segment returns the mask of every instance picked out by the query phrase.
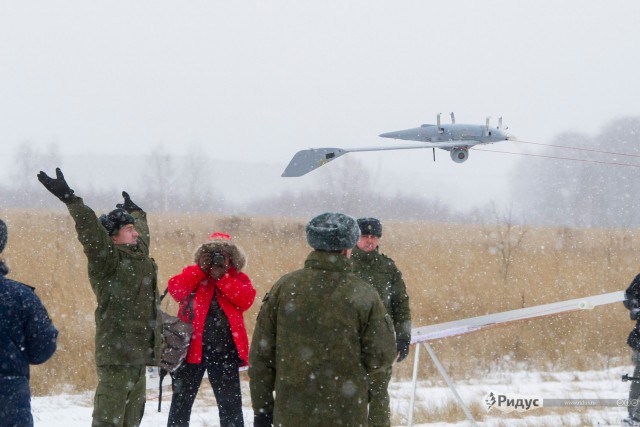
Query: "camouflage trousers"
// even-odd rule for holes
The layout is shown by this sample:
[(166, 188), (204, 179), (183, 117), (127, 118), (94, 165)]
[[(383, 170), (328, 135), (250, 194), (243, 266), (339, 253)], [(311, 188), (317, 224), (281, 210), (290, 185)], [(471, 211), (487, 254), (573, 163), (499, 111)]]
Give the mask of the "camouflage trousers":
[(390, 427), (390, 400), (388, 392), (388, 385), (390, 381), (392, 373), (392, 367), (386, 369), (369, 375), (368, 380), (369, 387), (368, 396), (369, 403), (368, 422), (368, 427)]
[(110, 366), (97, 366), (98, 384), (94, 399), (93, 419), (92, 427), (135, 427), (139, 426), (144, 413), (146, 398), (146, 366), (126, 366), (110, 365)]

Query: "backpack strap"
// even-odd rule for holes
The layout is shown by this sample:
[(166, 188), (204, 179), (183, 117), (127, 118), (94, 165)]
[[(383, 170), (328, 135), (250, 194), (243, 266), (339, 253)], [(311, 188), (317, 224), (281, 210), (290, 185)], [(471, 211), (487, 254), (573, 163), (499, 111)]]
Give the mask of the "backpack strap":
[(162, 302), (162, 301), (165, 297), (168, 292), (168, 286), (167, 286), (163, 293), (162, 293), (160, 297), (160, 301)]
[[(188, 313), (189, 323), (192, 323), (194, 315), (194, 307), (193, 309), (196, 291), (195, 288), (194, 291), (188, 296), (189, 300), (182, 313), (184, 314)], [(168, 292), (168, 285), (167, 287), (161, 295), (160, 298), (160, 302), (164, 299)]]
[(159, 368), (159, 391), (158, 408), (158, 412), (161, 412), (162, 396), (162, 385), (164, 377), (167, 375), (167, 371), (163, 368)]
[(184, 308), (182, 313), (184, 314), (188, 313), (189, 324), (193, 322), (194, 314), (194, 301), (196, 292), (195, 290), (189, 295), (189, 299), (186, 306)]

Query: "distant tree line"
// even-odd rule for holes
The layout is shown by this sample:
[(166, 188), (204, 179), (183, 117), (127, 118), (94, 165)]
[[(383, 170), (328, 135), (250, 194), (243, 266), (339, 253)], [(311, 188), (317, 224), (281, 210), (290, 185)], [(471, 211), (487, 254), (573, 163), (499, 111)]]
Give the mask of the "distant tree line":
[[(285, 216), (308, 217), (323, 211), (333, 210), (347, 212), (355, 216), (375, 215), (388, 220), (418, 220), (463, 221), (465, 217), (439, 202), (398, 193), (390, 196), (381, 194), (373, 187), (371, 173), (361, 162), (352, 158), (345, 159), (322, 175), (304, 191), (270, 194), (256, 200), (234, 203), (225, 199), (223, 177), (211, 177), (215, 168), (215, 162), (199, 154), (200, 150), (190, 149), (187, 156), (171, 156), (159, 145), (135, 165), (134, 180), (127, 188), (139, 200), (143, 200), (146, 211), (161, 212), (213, 212), (225, 215)], [(1, 207), (61, 209), (61, 204), (44, 190), (35, 178), (37, 171), (43, 170), (52, 175), (58, 165), (65, 171), (65, 160), (56, 145), (50, 145), (44, 150), (38, 149), (34, 143), (24, 142), (13, 154), (11, 181), (0, 184)], [(102, 178), (95, 176), (88, 180), (84, 178), (66, 174), (71, 186), (97, 210), (104, 211), (112, 209), (121, 189), (100, 187), (95, 183)], [(132, 165), (114, 165), (113, 173), (118, 173), (118, 168), (126, 168)]]
[[(378, 216), (387, 220), (492, 223), (499, 214), (494, 203), (490, 201), (470, 212), (461, 212), (437, 200), (402, 193), (384, 194), (374, 187), (375, 178), (367, 167), (355, 157), (346, 157), (324, 171), (304, 190), (265, 195), (261, 198), (240, 203), (228, 201), (225, 194), (225, 177), (215, 175), (215, 162), (201, 154), (202, 150), (192, 146), (183, 156), (171, 156), (159, 145), (134, 165), (130, 191), (135, 192), (137, 199), (145, 201), (145, 210), (159, 212), (212, 212), (224, 215), (283, 216), (308, 217), (329, 210), (343, 211), (355, 216)], [(640, 226), (640, 215), (636, 211), (636, 197), (640, 192), (640, 117), (626, 117), (607, 123), (595, 137), (573, 132), (561, 134), (535, 154), (543, 157), (523, 156), (510, 179), (510, 198), (499, 202), (508, 206), (510, 222), (553, 226), (627, 228)], [(41, 169), (53, 173), (56, 166), (64, 165), (64, 159), (55, 143), (41, 150), (33, 142), (24, 142), (14, 152), (9, 181), (0, 183), (1, 207), (34, 208), (61, 208), (60, 204), (40, 187), (34, 175)], [(104, 211), (112, 208), (122, 189), (99, 187), (93, 179), (82, 182), (81, 197), (99, 202), (91, 205)], [(79, 179), (68, 176), (72, 189)], [(616, 163), (635, 166), (621, 166)]]
[[(572, 132), (559, 135), (547, 146), (537, 154), (548, 157), (523, 157), (515, 171), (511, 184), (513, 209), (528, 222), (575, 227), (588, 227), (627, 228), (640, 226), (640, 217), (637, 198), (640, 193), (640, 117), (628, 117), (615, 120), (608, 124), (595, 136)], [(575, 150), (559, 146), (580, 148), (584, 150)], [(555, 159), (549, 157), (556, 157), (576, 160)], [(615, 165), (624, 164), (633, 166)], [(623, 155), (606, 153), (619, 153)]]

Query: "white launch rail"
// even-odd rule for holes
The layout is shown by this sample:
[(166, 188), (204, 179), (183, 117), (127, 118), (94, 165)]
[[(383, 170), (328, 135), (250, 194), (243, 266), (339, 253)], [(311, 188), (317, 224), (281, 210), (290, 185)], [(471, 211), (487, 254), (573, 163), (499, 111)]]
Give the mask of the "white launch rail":
[[(436, 356), (432, 348), (427, 342), (477, 331), (489, 327), (510, 322), (560, 314), (580, 310), (589, 310), (599, 306), (624, 301), (624, 291), (618, 291), (599, 295), (575, 299), (481, 316), (448, 322), (416, 328), (412, 330), (412, 344), (418, 344), (422, 343), (428, 352), (436, 367), (452, 391), (456, 400), (472, 425), (477, 425), (468, 408), (457, 392), (453, 383)], [(409, 410), (408, 421), (409, 427), (413, 426), (413, 417), (420, 350), (420, 346), (416, 345), (413, 374), (413, 388)]]

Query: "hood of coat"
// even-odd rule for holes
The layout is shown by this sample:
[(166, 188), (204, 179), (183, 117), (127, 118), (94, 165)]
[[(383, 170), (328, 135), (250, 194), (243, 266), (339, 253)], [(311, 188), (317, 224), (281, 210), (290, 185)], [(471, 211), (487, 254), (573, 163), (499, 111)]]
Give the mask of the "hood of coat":
[(197, 263), (202, 255), (206, 253), (221, 252), (229, 255), (231, 261), (238, 271), (242, 271), (246, 265), (247, 259), (243, 249), (238, 246), (229, 239), (223, 238), (215, 238), (200, 246), (196, 252), (193, 260)]

